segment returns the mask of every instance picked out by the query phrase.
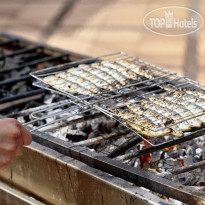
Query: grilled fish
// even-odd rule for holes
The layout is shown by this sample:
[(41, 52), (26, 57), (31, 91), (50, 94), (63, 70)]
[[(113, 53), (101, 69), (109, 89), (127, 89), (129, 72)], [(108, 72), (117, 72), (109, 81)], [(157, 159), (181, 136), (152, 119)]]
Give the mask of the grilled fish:
[(185, 93), (193, 95), (197, 97), (199, 97), (203, 99), (205, 99), (205, 90), (200, 89), (199, 91), (199, 89), (191, 88), (180, 88), (179, 91), (185, 92)]
[(48, 85), (54, 86), (59, 84), (63, 84), (67, 82), (67, 80), (57, 76), (53, 75), (54, 76), (48, 76), (43, 79), (44, 82), (50, 84)]
[(182, 98), (175, 98), (174, 95), (169, 95), (165, 97), (167, 98), (166, 99), (171, 101), (177, 104), (180, 104), (187, 108), (189, 110), (199, 119), (204, 123), (205, 123), (205, 116), (201, 115), (203, 116), (196, 116), (202, 114), (203, 114), (205, 110), (203, 108), (196, 104), (189, 101), (185, 100)]
[[(157, 111), (159, 113), (166, 117), (171, 117), (176, 123), (182, 121), (183, 119), (183, 117), (181, 115), (174, 111), (169, 109), (170, 108), (160, 106), (159, 104), (155, 104), (154, 102), (149, 101), (149, 99), (147, 99), (141, 102), (141, 103), (144, 107), (149, 108), (150, 108)], [(180, 130), (185, 131), (190, 131), (192, 127), (191, 126), (187, 121), (183, 121), (183, 122), (177, 124), (177, 126), (178, 126)]]
[(118, 62), (119, 60), (111, 62), (105, 61), (103, 61), (100, 63), (111, 68), (115, 70), (116, 70), (121, 73), (128, 79), (136, 80), (140, 80), (140, 76), (136, 73), (127, 67), (124, 66), (119, 63), (121, 62)]
[(70, 93), (76, 93), (84, 95), (92, 95), (93, 93), (88, 90), (81, 87), (78, 86), (80, 85), (70, 82), (68, 82), (64, 84), (59, 84), (54, 86), (54, 88), (55, 88), (62, 91)]
[(101, 66), (97, 63), (93, 63), (93, 64), (90, 65), (92, 66), (88, 66), (84, 68), (86, 69), (83, 69), (90, 73), (105, 81), (109, 83), (109, 85), (112, 85), (110, 86), (114, 88), (116, 87), (120, 87), (122, 85), (120, 81), (117, 80), (119, 79), (114, 78), (112, 75), (107, 72), (102, 70), (103, 69), (99, 69), (103, 66)]
[(124, 66), (130, 69), (137, 74), (147, 78), (149, 79), (153, 79), (156, 76), (153, 71), (150, 70), (148, 66), (142, 65), (140, 63), (138, 64), (133, 63), (127, 60), (118, 60), (117, 63), (119, 63), (119, 64)]
[(104, 72), (108, 73), (118, 82), (119, 82), (120, 85), (125, 85), (127, 81), (126, 77), (119, 72), (113, 69), (111, 69), (108, 67), (100, 65), (100, 66), (97, 67), (98, 69)]
[(158, 131), (154, 131), (152, 130), (157, 130), (161, 127), (156, 126), (151, 120), (146, 117), (133, 112), (128, 111), (120, 109), (114, 109), (110, 108), (109, 110), (124, 121), (134, 129), (138, 131), (141, 134), (147, 137), (151, 137), (155, 138), (168, 135), (171, 133), (171, 129), (170, 128), (166, 128)]
[[(175, 89), (171, 86), (164, 86), (164, 89), (168, 92), (169, 92), (172, 97), (176, 100), (178, 99), (178, 102), (188, 107), (188, 109), (192, 110), (195, 114), (199, 114), (204, 112), (205, 110), (205, 99), (202, 98), (201, 95), (198, 95), (194, 92), (197, 91), (190, 88), (181, 88)], [(203, 91), (196, 90), (198, 91), (196, 92), (202, 93)], [(204, 118), (202, 115), (202, 119)], [(205, 121), (203, 120), (202, 120), (203, 122)]]
[(109, 83), (98, 76), (94, 75), (81, 67), (80, 68), (73, 70), (69, 70), (66, 72), (70, 73), (70, 74), (81, 78), (85, 81), (89, 81), (93, 84), (97, 86), (99, 88), (108, 89), (112, 89), (112, 87)]
[[(57, 74), (53, 76), (49, 76), (44, 78), (43, 80), (50, 85), (53, 86), (58, 89), (62, 89), (64, 91), (71, 93), (88, 94), (94, 93), (95, 94), (100, 93), (99, 88), (94, 84), (89, 81), (84, 79), (79, 76), (73, 75), (70, 73), (66, 71), (62, 72), (60, 72)], [(84, 91), (87, 90), (86, 92)], [(66, 83), (68, 84), (65, 84)], [(83, 93), (82, 92), (83, 90)]]
[[(138, 114), (145, 116), (149, 119), (157, 126), (162, 127), (166, 127), (167, 125), (171, 125), (170, 128), (172, 129), (171, 134), (175, 136), (181, 137), (183, 136), (183, 132), (182, 131), (177, 125), (173, 125), (171, 124), (174, 124), (174, 120), (170, 118), (166, 117), (165, 117), (154, 110), (147, 108), (141, 106), (143, 105), (136, 104), (132, 104), (126, 103), (127, 107), (132, 111)], [(158, 129), (159, 131), (159, 128)]]
[[(161, 105), (162, 107), (166, 107), (176, 112), (182, 116), (184, 120), (185, 120), (193, 127), (201, 127), (202, 125), (202, 121), (197, 118), (189, 119), (189, 118), (194, 117), (194, 114), (185, 107), (182, 105), (173, 103), (172, 101), (167, 100), (165, 96), (159, 96), (155, 97), (151, 96), (153, 97), (148, 97), (149, 100), (156, 103), (157, 104)], [(187, 120), (188, 118), (189, 120)]]

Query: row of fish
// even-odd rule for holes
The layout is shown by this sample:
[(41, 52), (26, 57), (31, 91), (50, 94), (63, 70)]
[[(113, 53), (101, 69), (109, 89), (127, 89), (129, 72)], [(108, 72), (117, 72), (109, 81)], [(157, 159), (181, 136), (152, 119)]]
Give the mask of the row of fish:
[[(125, 108), (115, 108), (117, 109), (108, 108), (108, 110), (123, 120), (133, 128), (143, 135), (149, 137), (158, 137), (168, 135), (170, 134), (175, 136), (182, 137), (186, 131), (190, 131), (192, 128), (201, 127), (205, 122), (205, 118), (204, 114), (205, 110), (205, 91), (199, 89), (187, 88), (177, 88), (172, 85), (165, 85), (163, 82), (160, 86), (166, 91), (164, 94), (156, 95), (145, 95), (141, 101), (130, 100), (130, 101), (124, 103)], [(151, 69), (143, 64), (138, 63), (138, 64), (132, 62), (126, 59), (118, 59), (111, 61), (102, 61), (90, 64), (82, 64), (75, 68), (71, 68), (65, 71), (58, 72), (43, 78), (43, 81), (57, 89), (66, 92), (87, 95), (101, 94), (105, 91), (123, 87), (128, 84), (132, 80), (141, 81), (145, 78), (152, 79), (158, 77), (156, 70)]]
[(112, 90), (123, 86), (129, 84), (130, 80), (134, 80), (141, 81), (143, 77), (146, 78), (153, 78), (156, 76), (152, 70), (143, 65), (134, 63), (126, 59), (117, 59), (119, 60), (111, 61), (106, 60), (86, 65), (88, 64), (82, 64), (75, 68), (71, 68), (65, 71), (62, 71), (55, 74), (44, 77), (43, 81), (57, 89), (61, 90), (65, 92), (81, 94), (88, 95), (99, 94), (106, 90)]
[(159, 137), (171, 134), (172, 136), (182, 137), (186, 131), (189, 131), (193, 128), (200, 128), (205, 122), (205, 91), (201, 90), (186, 88), (180, 89), (175, 89), (171, 86), (168, 88), (163, 88), (167, 90), (167, 93), (162, 95), (152, 96), (147, 95), (143, 99), (139, 100), (132, 99), (127, 102), (125, 102), (123, 108), (117, 108), (113, 109), (108, 107), (108, 110), (123, 120), (133, 128), (143, 135), (149, 137)]

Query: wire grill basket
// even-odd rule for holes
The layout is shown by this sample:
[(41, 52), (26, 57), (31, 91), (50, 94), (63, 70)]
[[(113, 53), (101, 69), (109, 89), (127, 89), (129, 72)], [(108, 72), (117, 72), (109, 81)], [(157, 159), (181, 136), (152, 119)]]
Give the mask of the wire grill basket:
[[(75, 104), (80, 108), (94, 108), (115, 119), (130, 129), (150, 144), (154, 145), (145, 138), (154, 135), (152, 136), (172, 135), (175, 128), (175, 131), (184, 125), (193, 123), (192, 127), (196, 126), (201, 127), (203, 122), (203, 118), (205, 109), (205, 97), (203, 99), (203, 92), (205, 94), (204, 86), (185, 77), (179, 76), (175, 73), (170, 72), (164, 69), (150, 64), (121, 52), (112, 54), (83, 60), (65, 64), (37, 71), (31, 73), (32, 76), (38, 80), (34, 85), (67, 96)], [(58, 81), (46, 82), (45, 79), (58, 76)], [(117, 82), (111, 81), (114, 84), (106, 82), (106, 78), (116, 78)], [(65, 87), (72, 84), (75, 85), (76, 90), (74, 91), (68, 89)], [(89, 79), (82, 77), (82, 70), (87, 73), (88, 77), (90, 73), (91, 78)], [(122, 75), (123, 83), (112, 74), (117, 73), (116, 77)], [(89, 90), (91, 84), (96, 90)], [(64, 76), (68, 71), (69, 77)], [(95, 71), (101, 69), (100, 74)], [(92, 67), (91, 71), (86, 69)], [(96, 84), (93, 83), (93, 79), (95, 79)], [(88, 88), (85, 86), (87, 81)]]

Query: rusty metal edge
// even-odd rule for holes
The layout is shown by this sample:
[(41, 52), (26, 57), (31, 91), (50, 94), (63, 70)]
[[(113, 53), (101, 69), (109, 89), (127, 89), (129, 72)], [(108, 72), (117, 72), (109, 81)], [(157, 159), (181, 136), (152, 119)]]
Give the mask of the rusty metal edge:
[(99, 170), (93, 168), (79, 161), (46, 147), (34, 142), (29, 146), (24, 148), (23, 155), (14, 160), (8, 167), (0, 172), (0, 178), (11, 187), (14, 189), (23, 191), (28, 195), (43, 201), (46, 204), (94, 204), (147, 204), (170, 204), (149, 192), (138, 187), (133, 186), (122, 180)]

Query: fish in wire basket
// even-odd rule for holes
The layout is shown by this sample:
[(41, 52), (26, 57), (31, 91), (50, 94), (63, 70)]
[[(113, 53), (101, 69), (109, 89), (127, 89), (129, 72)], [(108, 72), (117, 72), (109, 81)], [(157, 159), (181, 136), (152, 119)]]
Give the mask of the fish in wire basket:
[(143, 107), (148, 108), (152, 110), (154, 110), (156, 111), (163, 116), (173, 119), (175, 123), (177, 123), (176, 127), (177, 125), (181, 131), (182, 130), (183, 132), (188, 131), (190, 131), (192, 128), (190, 124), (185, 120), (186, 121), (181, 122), (183, 119), (183, 117), (178, 113), (166, 107), (163, 107), (158, 104), (156, 104), (153, 102), (149, 101), (149, 99), (144, 99), (141, 103)]
[(140, 63), (136, 63), (138, 64), (122, 59), (124, 60), (117, 60), (117, 62), (118, 64), (130, 69), (131, 70), (137, 74), (141, 76), (145, 77), (149, 79), (151, 79), (155, 78), (157, 74), (148, 66), (144, 64)]
[(108, 67), (108, 68), (119, 72), (128, 79), (137, 80), (141, 80), (139, 75), (131, 69), (130, 69), (127, 67), (117, 62), (119, 61), (117, 60), (112, 62), (108, 61), (101, 61), (101, 63), (104, 67)]
[(94, 86), (89, 83), (90, 82), (84, 81), (85, 82), (81, 81), (84, 83), (85, 87), (80, 86), (77, 81), (82, 79), (75, 76), (71, 78), (67, 79), (66, 77), (62, 78), (61, 77), (56, 75), (51, 75), (53, 76), (48, 76), (44, 78), (44, 82), (45, 82), (52, 86), (58, 90), (60, 90), (66, 92), (82, 94), (87, 95), (91, 95), (91, 94), (99, 92), (99, 90)]
[[(148, 117), (129, 111), (131, 110), (126, 110), (118, 108), (111, 108), (107, 107), (108, 110), (121, 119), (134, 129), (144, 136), (147, 137), (155, 138), (165, 136), (171, 134), (172, 131), (171, 128), (165, 128), (163, 126), (154, 124), (151, 119), (148, 118)], [(163, 128), (164, 129), (159, 130), (161, 128)], [(154, 130), (158, 130), (158, 131), (152, 131)]]
[(90, 65), (81, 64), (79, 67), (84, 69), (82, 70), (90, 74), (91, 75), (95, 76), (100, 79), (108, 83), (111, 87), (112, 90), (112, 88), (123, 86), (121, 85), (125, 84), (126, 80), (124, 77), (124, 80), (121, 76), (117, 76), (109, 74), (110, 73), (102, 69), (102, 65), (101, 67), (99, 63), (94, 63), (89, 66)]
[(203, 114), (205, 110), (200, 106), (195, 103), (193, 103), (189, 101), (187, 101), (182, 98), (177, 98), (172, 95), (169, 96), (169, 94), (166, 98), (166, 99), (171, 101), (177, 104), (183, 105), (185, 107), (189, 110), (200, 120), (204, 123), (205, 123), (205, 116)]
[(205, 91), (192, 88), (180, 88), (174, 89), (173, 86), (168, 86), (166, 85), (162, 87), (170, 94), (166, 98), (171, 100), (171, 99), (176, 103), (181, 104), (185, 106), (193, 113), (198, 116), (199, 119), (204, 123), (205, 123)]
[(192, 88), (175, 88), (171, 85), (163, 85), (163, 89), (165, 90), (169, 93), (176, 98), (179, 98), (184, 100), (190, 102), (194, 103), (199, 106), (203, 109), (205, 109), (205, 90), (201, 90)]
[[(169, 100), (167, 100), (166, 96), (160, 95), (156, 96), (146, 96), (146, 98), (150, 100), (150, 101), (160, 105), (160, 106), (168, 108), (180, 114), (183, 118), (183, 120), (186, 120), (191, 126), (192, 127), (198, 127), (198, 128), (202, 126), (202, 121), (196, 117), (195, 116), (193, 113), (184, 106), (180, 104), (177, 104)], [(190, 119), (191, 118), (193, 119)]]
[(83, 68), (79, 68), (77, 69), (70, 69), (66, 71), (63, 73), (58, 73), (57, 75), (68, 80), (74, 81), (80, 85), (81, 87), (86, 86), (82, 83), (86, 82), (90, 85), (86, 85), (88, 89), (91, 89), (91, 91), (97, 92), (93, 90), (92, 91), (93, 87), (98, 88), (99, 91), (100, 89), (101, 88), (106, 89), (110, 89), (111, 87), (108, 82), (105, 81), (98, 77), (93, 75), (86, 70), (82, 69)]
[[(113, 61), (106, 60), (95, 63), (89, 64), (81, 64), (77, 67), (68, 69), (69, 70), (59, 72), (55, 74), (48, 76), (44, 77), (43, 80), (46, 83), (58, 89), (63, 89), (64, 92), (89, 95), (100, 94), (105, 91), (111, 91), (114, 89), (122, 87), (128, 84), (133, 80), (139, 81), (143, 81), (142, 76), (146, 78), (153, 78), (157, 76), (153, 72), (144, 65), (140, 65), (133, 64), (127, 60), (122, 60), (118, 59)], [(69, 83), (71, 82), (76, 84), (73, 86)]]
[(125, 76), (120, 72), (119, 71), (108, 66), (102, 65), (104, 64), (98, 64), (100, 65), (95, 65), (95, 68), (107, 73), (113, 77), (114, 79), (120, 83), (120, 85), (125, 85), (127, 84), (127, 80), (126, 76)]
[(162, 115), (162, 113), (160, 113), (148, 107), (143, 106), (143, 103), (139, 104), (133, 103), (128, 102), (130, 103), (126, 103), (127, 107), (132, 111), (135, 113), (146, 116), (148, 118), (157, 126), (162, 126), (164, 127), (169, 126), (171, 129), (172, 130), (171, 133), (173, 136), (182, 137), (184, 134), (182, 130), (177, 126), (179, 125), (171, 125), (175, 123), (175, 121), (170, 117)]

